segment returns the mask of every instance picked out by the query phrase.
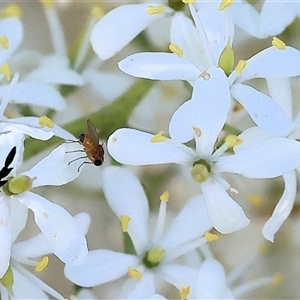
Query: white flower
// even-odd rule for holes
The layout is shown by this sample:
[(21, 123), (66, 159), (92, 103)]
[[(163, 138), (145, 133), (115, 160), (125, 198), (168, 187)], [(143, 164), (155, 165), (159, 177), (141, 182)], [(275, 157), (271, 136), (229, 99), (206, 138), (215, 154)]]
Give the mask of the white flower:
[[(122, 163), (132, 165), (143, 165), (167, 163), (176, 163), (186, 166), (191, 169), (191, 175), (200, 184), (210, 218), (214, 227), (222, 233), (229, 233), (240, 229), (248, 225), (249, 221), (241, 208), (226, 192), (230, 187), (220, 175), (223, 172), (240, 174), (250, 178), (273, 178), (284, 174), (299, 166), (300, 160), (300, 143), (284, 138), (273, 138), (244, 147), (234, 155), (221, 156), (230, 146), (230, 140), (225, 142), (221, 147), (215, 150), (215, 144), (226, 120), (230, 105), (230, 95), (226, 77), (223, 71), (218, 68), (213, 68), (206, 71), (206, 78), (200, 77), (196, 82), (191, 100), (186, 102), (176, 111), (171, 120), (169, 128), (171, 139), (160, 136), (155, 136), (132, 129), (119, 129), (108, 138), (108, 150), (112, 157)], [(196, 149), (189, 148), (183, 144), (191, 140), (195, 139)], [(236, 145), (234, 140), (232, 146)]]
[[(81, 229), (68, 212), (60, 206), (51, 202), (39, 195), (31, 192), (29, 189), (40, 186), (49, 185), (61, 185), (69, 182), (73, 180), (79, 175), (78, 168), (78, 163), (69, 164), (70, 160), (66, 153), (70, 148), (67, 144), (63, 144), (54, 150), (45, 158), (28, 171), (17, 175), (16, 171), (20, 165), (22, 160), (24, 135), (19, 133), (11, 132), (0, 134), (1, 156), (1, 168), (11, 168), (2, 180), (8, 181), (3, 187), (0, 196), (0, 219), (2, 220), (0, 230), (1, 243), (0, 278), (5, 272), (9, 264), (12, 237), (11, 226), (12, 222), (18, 222), (21, 224), (27, 218), (28, 208), (32, 210), (36, 223), (46, 238), (54, 254), (58, 256), (63, 262), (74, 263), (79, 263), (84, 259), (87, 254), (87, 248), (86, 241)], [(11, 206), (15, 200), (18, 204), (18, 213), (14, 216), (11, 215)], [(10, 160), (7, 160), (8, 155), (15, 147), (15, 155), (10, 156)]]
[(91, 38), (90, 39), (93, 50), (101, 60), (107, 60), (113, 56), (123, 48), (141, 32), (150, 24), (169, 13), (173, 10), (164, 6), (165, 1), (157, 1), (159, 2), (151, 3), (129, 4), (120, 6), (110, 11), (100, 20), (96, 23), (91, 34)]
[[(33, 297), (40, 299), (49, 299), (46, 294), (46, 293), (57, 299), (65, 299), (59, 293), (38, 278), (23, 267), (23, 264), (29, 267), (35, 267), (35, 271), (38, 272), (44, 271), (50, 262), (48, 255), (52, 253), (51, 249), (44, 235), (41, 233), (31, 238), (20, 242), (14, 242), (12, 245), (10, 267), (2, 280), (7, 284), (1, 288), (0, 287), (2, 299), (28, 299)], [(89, 215), (85, 213), (80, 213), (74, 217), (75, 221), (79, 223), (82, 230), (86, 235), (90, 222)], [(13, 241), (15, 239), (22, 229), (23, 228), (15, 228), (20, 225), (17, 221), (12, 223)], [(20, 205), (14, 198), (15, 205)], [(38, 257), (43, 257), (39, 262), (37, 259)], [(5, 278), (6, 275), (9, 278)]]
[[(154, 294), (156, 283), (162, 279), (180, 288), (180, 284), (184, 284), (194, 277), (194, 272), (190, 273), (191, 268), (177, 263), (176, 258), (195, 249), (207, 241), (203, 236), (206, 231), (211, 229), (211, 224), (206, 214), (205, 206), (201, 195), (191, 198), (174, 220), (168, 231), (163, 234), (166, 212), (167, 196), (162, 198), (154, 232), (149, 236), (149, 211), (148, 202), (144, 190), (136, 177), (130, 172), (119, 167), (108, 167), (104, 169), (103, 181), (104, 193), (111, 208), (121, 221), (123, 230), (130, 235), (136, 254), (127, 254), (104, 249), (90, 251), (88, 257), (82, 265), (74, 266), (66, 264), (65, 271), (65, 276), (76, 284), (86, 287), (91, 287), (115, 280), (129, 273), (131, 277), (124, 285), (121, 295), (128, 295), (128, 299), (137, 298), (148, 298)], [(172, 273), (180, 274), (180, 280), (173, 278)]]

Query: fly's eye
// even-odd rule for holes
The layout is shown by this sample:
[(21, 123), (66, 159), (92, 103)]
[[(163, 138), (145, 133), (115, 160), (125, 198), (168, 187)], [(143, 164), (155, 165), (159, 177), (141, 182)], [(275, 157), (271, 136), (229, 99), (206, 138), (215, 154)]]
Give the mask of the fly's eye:
[(96, 159), (94, 163), (94, 165), (98, 166), (102, 165), (103, 161), (104, 160), (98, 159)]
[(79, 140), (82, 144), (85, 138), (85, 134), (81, 134), (79, 137)]

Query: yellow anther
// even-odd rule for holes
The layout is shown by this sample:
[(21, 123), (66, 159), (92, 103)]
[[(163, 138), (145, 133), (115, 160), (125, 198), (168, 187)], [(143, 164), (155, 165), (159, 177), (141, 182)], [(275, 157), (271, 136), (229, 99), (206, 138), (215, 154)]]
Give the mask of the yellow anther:
[(142, 279), (142, 273), (136, 269), (135, 269), (131, 267), (128, 268), (128, 273), (131, 278), (138, 279), (138, 280)]
[(164, 6), (148, 6), (147, 8), (147, 12), (149, 15), (158, 14), (159, 14), (165, 11), (166, 7)]
[(54, 124), (52, 120), (45, 115), (42, 116), (38, 118), (38, 122), (41, 127), (46, 127), (44, 126), (51, 128), (55, 127), (54, 126)]
[(6, 18), (15, 17), (20, 18), (22, 14), (22, 10), (20, 6), (14, 3), (12, 4), (11, 4), (5, 8), (1, 10), (0, 15), (2, 18)]
[(284, 50), (286, 48), (286, 44), (283, 41), (276, 37), (273, 37), (272, 41), (272, 45), (276, 47), (279, 50)]
[(101, 19), (105, 14), (105, 12), (101, 6), (97, 5), (96, 5), (92, 8), (91, 12), (94, 17), (98, 19)]
[(187, 287), (181, 287), (180, 290), (180, 299), (183, 300), (187, 299), (187, 298), (190, 293), (190, 286), (185, 286)]
[(168, 202), (169, 198), (169, 193), (170, 192), (166, 191), (160, 196), (160, 200), (163, 201)]
[(208, 242), (212, 242), (218, 240), (219, 236), (216, 234), (211, 233), (209, 232), (205, 232), (204, 236), (205, 238)]
[(0, 37), (0, 45), (1, 45), (3, 49), (7, 50), (9, 47), (9, 41), (7, 37), (3, 35), (1, 36)]
[(49, 258), (48, 256), (44, 256), (41, 261), (38, 262), (35, 268), (36, 271), (39, 272), (43, 271), (47, 266), (49, 262)]
[(132, 219), (128, 216), (126, 215), (121, 215), (121, 227), (123, 232), (127, 232), (128, 228), (129, 221)]
[(167, 139), (164, 135), (163, 137), (164, 132), (162, 131), (160, 131), (160, 132), (154, 135), (150, 140), (151, 143), (163, 142)]
[(253, 205), (258, 206), (262, 204), (263, 200), (262, 196), (258, 194), (249, 194), (247, 198)]
[(265, 244), (261, 244), (258, 249), (259, 254), (264, 255), (266, 253), (268, 249), (267, 244), (263, 243)]
[(239, 76), (240, 75), (241, 75), (242, 72), (245, 68), (247, 64), (248, 63), (244, 60), (240, 60), (237, 65), (235, 69), (235, 70)]
[(53, 8), (56, 1), (54, 0), (40, 0), (42, 4), (43, 4), (46, 9), (50, 9)]
[(196, 2), (196, 0), (183, 0), (181, 1), (185, 4), (192, 4)]
[(11, 70), (8, 64), (8, 63), (5, 62), (4, 64), (0, 66), (0, 73), (1, 73), (5, 76), (6, 80), (10, 81), (11, 79), (11, 74), (12, 76)]
[(235, 135), (228, 135), (227, 137), (226, 135), (225, 141), (227, 145), (229, 148), (233, 148), (234, 146), (239, 145), (243, 143), (243, 140), (237, 136)]
[(179, 46), (173, 43), (172, 42), (169, 46), (169, 50), (173, 53), (179, 56), (180, 58), (183, 57), (183, 51), (178, 47)]
[(219, 11), (221, 11), (230, 6), (233, 4), (233, 0), (222, 0), (219, 6)]
[(282, 274), (278, 272), (277, 274), (276, 272), (273, 276), (272, 283), (273, 286), (276, 286), (280, 284), (283, 280), (283, 276)]

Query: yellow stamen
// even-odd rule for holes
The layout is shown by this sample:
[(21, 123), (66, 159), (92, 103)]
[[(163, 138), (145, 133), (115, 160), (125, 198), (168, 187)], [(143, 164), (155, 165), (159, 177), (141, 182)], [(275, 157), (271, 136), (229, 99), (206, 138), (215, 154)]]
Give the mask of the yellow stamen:
[(160, 132), (154, 135), (150, 140), (151, 143), (163, 142), (167, 139), (164, 135), (163, 137), (164, 132), (162, 131), (160, 131)]
[(274, 46), (279, 50), (284, 50), (286, 47), (285, 43), (283, 41), (276, 37), (273, 37), (272, 41), (272, 45)]
[(158, 14), (159, 14), (165, 11), (166, 7), (164, 6), (148, 6), (147, 8), (147, 12), (149, 15)]
[(2, 18), (6, 18), (15, 17), (20, 18), (22, 14), (22, 10), (20, 6), (14, 3), (7, 6), (7, 7), (2, 10), (1, 9), (0, 15)]
[(142, 279), (142, 273), (136, 269), (135, 269), (131, 267), (128, 268), (128, 273), (131, 278), (138, 279), (138, 280)]
[(173, 53), (178, 55), (180, 58), (183, 57), (183, 52), (176, 44), (172, 43), (169, 45), (169, 50)]
[(283, 280), (283, 276), (282, 274), (278, 272), (279, 273), (275, 273), (273, 276), (272, 285), (275, 286), (279, 285)]
[(54, 126), (54, 124), (52, 120), (45, 115), (42, 116), (38, 118), (38, 122), (41, 127), (46, 127), (44, 126), (51, 128), (55, 127)]
[(5, 76), (6, 80), (10, 81), (11, 79), (11, 70), (7, 62), (4, 63), (4, 64), (0, 66), (0, 73), (1, 73)]
[(43, 271), (47, 266), (49, 262), (49, 258), (48, 256), (44, 256), (41, 261), (38, 262), (35, 268), (36, 271), (39, 272)]
[(54, 0), (40, 0), (42, 4), (43, 4), (46, 9), (50, 9), (53, 8), (56, 1)]
[(240, 75), (241, 75), (242, 72), (245, 68), (247, 64), (248, 63), (244, 60), (240, 60), (237, 65), (235, 69), (235, 70), (239, 76)]
[(183, 0), (181, 1), (185, 4), (192, 4), (196, 2), (196, 0)]
[(169, 193), (170, 192), (166, 191), (160, 196), (160, 200), (163, 201), (168, 202), (169, 198)]
[(219, 11), (221, 11), (230, 6), (233, 4), (233, 0), (222, 0), (219, 6)]
[(228, 135), (227, 137), (226, 135), (225, 141), (229, 148), (233, 148), (234, 146), (239, 145), (243, 143), (243, 140), (237, 136), (235, 135)]
[(2, 47), (2, 48), (6, 50), (9, 49), (9, 41), (7, 37), (3, 35), (1, 36), (0, 37), (0, 44)]
[(253, 205), (258, 206), (262, 204), (263, 200), (262, 196), (258, 194), (249, 194), (247, 198)]
[(265, 244), (261, 244), (258, 249), (259, 254), (264, 255), (266, 253), (268, 249), (267, 244), (263, 243)]
[(212, 242), (218, 240), (219, 236), (216, 234), (211, 233), (209, 232), (205, 232), (204, 236), (205, 238), (208, 242)]
[(183, 287), (183, 285), (180, 289), (180, 299), (183, 300), (187, 299), (187, 298), (190, 293), (190, 286)]
[(123, 232), (127, 232), (128, 228), (129, 221), (132, 219), (128, 216), (126, 215), (121, 215), (121, 227)]
[(92, 8), (91, 12), (94, 17), (98, 19), (101, 19), (105, 14), (105, 12), (101, 6), (97, 5), (96, 5)]

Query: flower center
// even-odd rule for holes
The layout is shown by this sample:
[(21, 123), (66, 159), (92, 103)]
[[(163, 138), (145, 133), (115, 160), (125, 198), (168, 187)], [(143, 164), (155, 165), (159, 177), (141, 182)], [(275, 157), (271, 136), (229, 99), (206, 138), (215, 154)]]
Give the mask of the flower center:
[(33, 181), (36, 178), (30, 178), (29, 176), (23, 175), (19, 175), (19, 176), (7, 178), (8, 182), (3, 186), (3, 190), (8, 196), (20, 194), (26, 191), (31, 189)]
[(156, 267), (160, 263), (163, 258), (165, 254), (165, 250), (163, 248), (159, 247), (154, 247), (156, 248), (153, 248), (147, 252), (146, 253), (143, 259), (143, 262), (146, 267), (151, 269), (152, 268)]
[(193, 167), (191, 171), (191, 175), (194, 180), (200, 183), (201, 183), (205, 182), (208, 178), (210, 174), (211, 168), (210, 164), (205, 160), (203, 159), (199, 159), (193, 163)]

